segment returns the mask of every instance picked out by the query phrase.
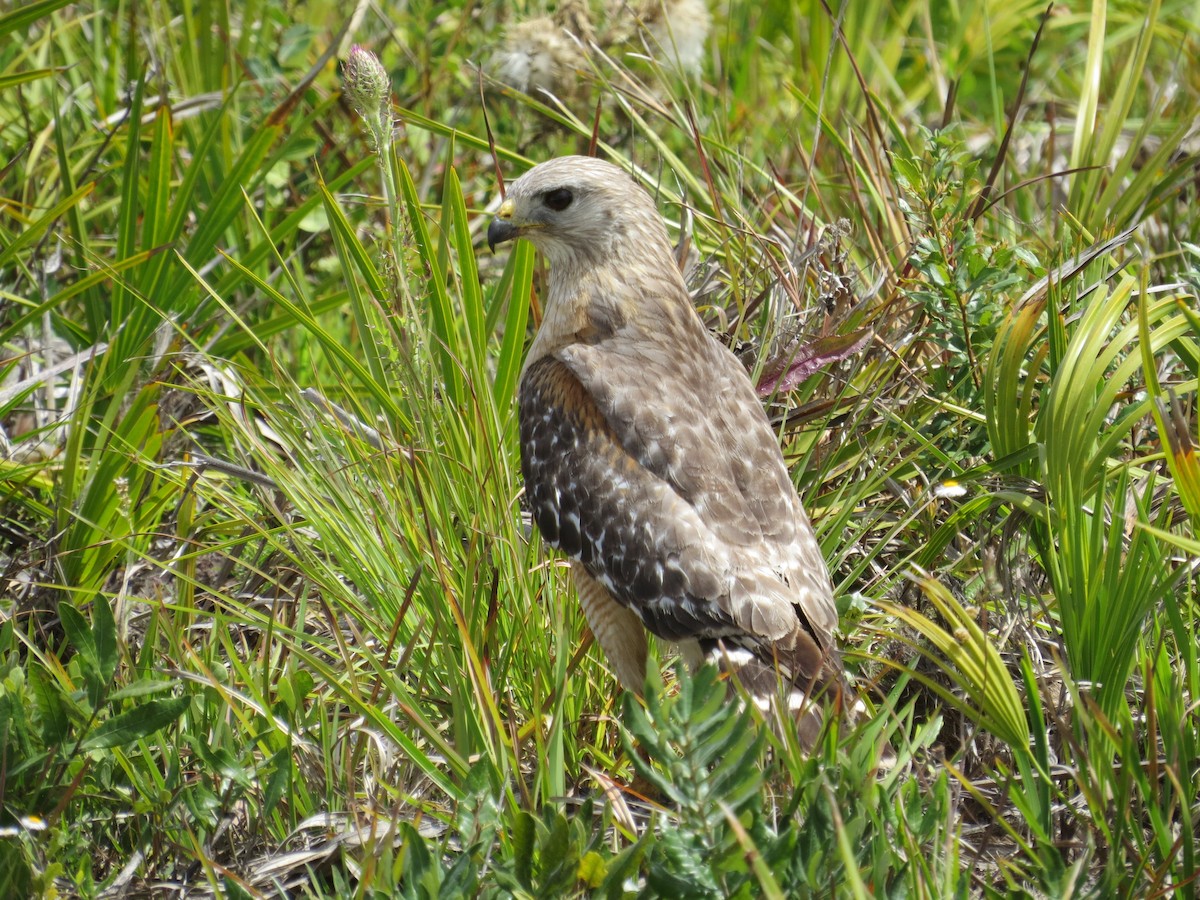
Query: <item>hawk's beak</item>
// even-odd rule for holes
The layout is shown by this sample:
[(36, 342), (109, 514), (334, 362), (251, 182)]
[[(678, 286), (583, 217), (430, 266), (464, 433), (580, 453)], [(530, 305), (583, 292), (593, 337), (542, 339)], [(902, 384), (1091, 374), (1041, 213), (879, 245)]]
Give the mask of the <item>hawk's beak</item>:
[(490, 224), (487, 233), (487, 242), (490, 250), (494, 253), (496, 245), (517, 238), (519, 229), (511, 222), (515, 207), (514, 202), (510, 199), (506, 199), (499, 208), (496, 216)]

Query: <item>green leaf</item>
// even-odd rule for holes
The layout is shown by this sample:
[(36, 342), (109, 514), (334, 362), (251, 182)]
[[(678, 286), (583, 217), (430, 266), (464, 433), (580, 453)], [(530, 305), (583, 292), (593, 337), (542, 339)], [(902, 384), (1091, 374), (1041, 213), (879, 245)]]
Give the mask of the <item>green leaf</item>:
[(59, 9), (66, 7), (71, 0), (37, 0), (37, 2), (26, 3), (0, 16), (0, 37), (14, 32), (23, 31), (40, 19)]
[(44, 68), (33, 70), (28, 70), (0, 76), (0, 91), (5, 89), (58, 74), (64, 70), (58, 68)]
[(513, 855), (516, 879), (523, 886), (532, 890), (533, 879), (536, 821), (533, 816), (523, 810), (517, 810), (512, 825)]
[(462, 189), (456, 170), (452, 167), (447, 171), (443, 192), (443, 226), (449, 218), (450, 233), (458, 264), (458, 277), (461, 289), (462, 315), (466, 327), (464, 333), (465, 342), (458, 354), (460, 359), (474, 359), (477, 373), (483, 373), (483, 355), (486, 347), (485, 318), (478, 272)]
[(936, 647), (938, 655), (926, 651), (931, 660), (951, 678), (969, 700), (968, 704), (955, 703), (971, 718), (1008, 743), (1015, 752), (1027, 752), (1029, 740), (1028, 723), (1021, 699), (999, 653), (991, 641), (971, 616), (943, 585), (929, 577), (922, 577), (919, 583), (926, 597), (951, 627), (948, 631), (917, 611), (898, 604), (880, 601), (880, 606), (915, 629)]
[(626, 881), (636, 876), (647, 848), (653, 841), (653, 835), (647, 835), (647, 837), (626, 848), (609, 861), (607, 874), (600, 888), (602, 895), (610, 900), (622, 900), (626, 896), (625, 887)]
[[(141, 151), (140, 135), (145, 79), (140, 77), (135, 83), (125, 122), (126, 133), (121, 183), (121, 194), (117, 225), (116, 257), (123, 260), (137, 252), (137, 233), (143, 213), (139, 188)], [(134, 347), (140, 345), (140, 337), (124, 327), (131, 310), (129, 299), (130, 289), (124, 280), (114, 281), (107, 317), (97, 311), (92, 315), (93, 339), (111, 339), (117, 360), (123, 363), (132, 355)]]
[(59, 616), (68, 639), (79, 653), (87, 668), (98, 672), (97, 652), (93, 633), (83, 615), (70, 603), (64, 602), (59, 605)]
[(253, 900), (258, 895), (249, 893), (245, 888), (240, 881), (230, 876), (226, 876), (222, 878), (223, 895), (231, 900)]
[(0, 896), (15, 898), (36, 896), (33, 890), (33, 874), (20, 842), (0, 838)]
[(69, 210), (90, 195), (96, 187), (95, 182), (89, 182), (78, 189), (64, 199), (56, 203), (45, 213), (21, 231), (19, 235), (0, 250), (0, 269), (3, 269), (15, 259), (19, 251), (39, 240), (50, 227)]
[[(164, 248), (179, 236), (171, 231), (170, 210), (174, 156), (174, 129), (170, 105), (161, 102), (156, 111), (150, 146), (150, 157), (146, 172), (146, 194), (142, 227), (141, 245), (143, 250)], [(142, 330), (152, 332), (158, 325), (162, 314), (170, 314), (183, 297), (166, 295), (160, 289), (160, 283), (168, 266), (174, 262), (174, 254), (160, 253), (154, 255), (143, 271), (139, 286), (140, 296), (150, 299), (151, 304), (141, 305), (138, 316)]]
[[(383, 343), (390, 337), (381, 311), (387, 309), (387, 285), (378, 272), (371, 256), (363, 246), (337, 201), (321, 180), (319, 184), (326, 214), (334, 240), (335, 249), (347, 274), (346, 283), (362, 349), (373, 378), (382, 388), (389, 388), (385, 364), (390, 355)], [(369, 304), (354, 276), (355, 270), (363, 279), (375, 304)]]
[(437, 248), (430, 234), (412, 176), (403, 160), (394, 157), (394, 168), (420, 258), (427, 264), (428, 303), (431, 313), (435, 355), (439, 360), (446, 389), (454, 404), (461, 407), (464, 403), (466, 394), (462, 375), (453, 351), (461, 344), (456, 337), (455, 318), (443, 271), (436, 262), (438, 255)]
[(125, 711), (102, 723), (82, 742), (81, 749), (90, 751), (128, 745), (146, 737), (176, 721), (187, 709), (192, 702), (190, 697), (182, 697), (150, 701)]
[[(206, 264), (214, 252), (220, 239), (244, 207), (244, 193), (250, 190), (262, 175), (261, 164), (282, 131), (283, 125), (268, 117), (246, 142), (230, 171), (222, 173), (220, 185), (205, 208), (199, 214), (197, 224), (183, 255), (188, 264), (194, 267)], [(191, 280), (188, 272), (182, 270), (166, 290), (172, 292), (185, 290)]]
[(117, 628), (109, 601), (102, 593), (95, 597), (92, 606), (92, 630), (98, 673), (105, 684), (109, 683), (115, 675), (119, 661), (117, 638)]
[(496, 373), (493, 385), (493, 396), (496, 409), (502, 412), (512, 408), (517, 383), (522, 365), (532, 283), (533, 266), (535, 251), (528, 241), (517, 241), (505, 270), (504, 283), (509, 284), (508, 305), (501, 347), (496, 363)]
[(178, 682), (174, 680), (155, 680), (150, 677), (142, 677), (120, 689), (113, 692), (108, 696), (108, 700), (115, 703), (121, 701), (175, 690), (178, 686)]
[(292, 751), (290, 747), (284, 747), (271, 758), (268, 767), (271, 773), (264, 791), (263, 802), (263, 812), (268, 815), (275, 810), (292, 781), (293, 770)]
[[(240, 270), (273, 304), (282, 309), (298, 324), (305, 328), (338, 363), (387, 410), (396, 421), (404, 423), (404, 417), (384, 384), (377, 382), (351, 349), (344, 346), (316, 321), (309, 312), (282, 294), (267, 282), (235, 260), (230, 260), (231, 265)], [(199, 279), (198, 273), (193, 272), (194, 276)], [(235, 314), (231, 307), (228, 312)]]
[(61, 744), (66, 738), (70, 725), (68, 713), (68, 704), (59, 685), (50, 679), (40, 666), (30, 666), (29, 671), (29, 683), (41, 720), (42, 740), (45, 745), (54, 747)]
[(608, 872), (608, 868), (603, 857), (595, 851), (587, 851), (580, 860), (577, 872), (577, 879), (591, 889), (599, 888), (603, 883)]

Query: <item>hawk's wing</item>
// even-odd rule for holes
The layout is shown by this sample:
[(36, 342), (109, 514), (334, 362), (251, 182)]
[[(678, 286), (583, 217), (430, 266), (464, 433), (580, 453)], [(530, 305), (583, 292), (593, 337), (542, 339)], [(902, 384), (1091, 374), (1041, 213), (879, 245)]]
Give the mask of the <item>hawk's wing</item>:
[(783, 662), (795, 679), (822, 679), (837, 619), (822, 558), (783, 463), (775, 437), (737, 360), (707, 336), (698, 326), (683, 338), (690, 346), (631, 340), (629, 334), (591, 344), (571, 344), (529, 365), (521, 382), (520, 407), (523, 472), (534, 518), (547, 541), (583, 564), (588, 573), (662, 638), (726, 642)]

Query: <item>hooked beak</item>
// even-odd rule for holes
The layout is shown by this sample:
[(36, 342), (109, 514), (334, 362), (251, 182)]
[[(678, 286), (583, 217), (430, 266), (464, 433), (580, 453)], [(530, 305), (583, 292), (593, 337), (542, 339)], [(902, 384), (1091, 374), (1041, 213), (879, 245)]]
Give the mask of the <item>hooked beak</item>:
[(490, 250), (494, 253), (496, 245), (516, 238), (519, 234), (519, 228), (513, 224), (511, 220), (515, 209), (515, 203), (510, 199), (506, 199), (499, 208), (496, 216), (489, 225), (487, 233), (487, 242)]

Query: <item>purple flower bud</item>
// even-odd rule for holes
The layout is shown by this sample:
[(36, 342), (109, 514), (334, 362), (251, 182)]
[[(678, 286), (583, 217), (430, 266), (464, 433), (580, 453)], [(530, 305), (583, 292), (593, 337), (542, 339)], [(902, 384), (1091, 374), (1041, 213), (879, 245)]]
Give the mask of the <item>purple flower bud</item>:
[(388, 74), (377, 56), (359, 45), (353, 45), (343, 65), (344, 90), (355, 110), (363, 119), (371, 135), (375, 150), (380, 151), (388, 145), (391, 135), (390, 94), (391, 88)]

